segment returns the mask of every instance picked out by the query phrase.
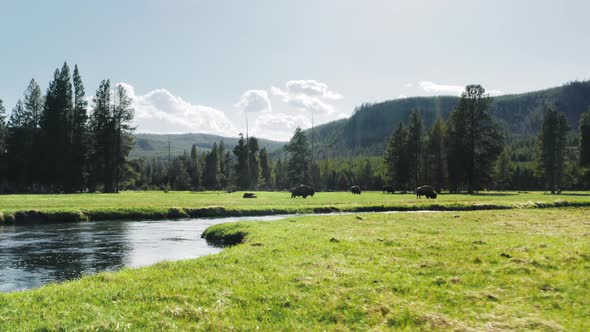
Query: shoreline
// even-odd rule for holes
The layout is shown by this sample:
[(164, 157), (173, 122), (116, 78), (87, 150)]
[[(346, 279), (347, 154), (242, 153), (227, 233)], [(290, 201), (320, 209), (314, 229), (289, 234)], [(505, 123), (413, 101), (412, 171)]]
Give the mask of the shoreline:
[(442, 203), (405, 205), (382, 205), (348, 206), (339, 207), (333, 206), (316, 206), (296, 208), (234, 209), (218, 206), (210, 206), (198, 208), (175, 207), (159, 208), (106, 208), (84, 209), (53, 209), (6, 211), (0, 211), (0, 225), (14, 225), (31, 224), (52, 222), (56, 223), (65, 222), (97, 221), (112, 220), (148, 220), (194, 218), (209, 218), (255, 216), (266, 216), (288, 214), (323, 214), (345, 212), (351, 213), (360, 212), (447, 211), (470, 211), (522, 209), (527, 208), (534, 209), (568, 207), (590, 207), (590, 202), (557, 200), (552, 202), (524, 202), (512, 204), (458, 204), (454, 203), (446, 204)]

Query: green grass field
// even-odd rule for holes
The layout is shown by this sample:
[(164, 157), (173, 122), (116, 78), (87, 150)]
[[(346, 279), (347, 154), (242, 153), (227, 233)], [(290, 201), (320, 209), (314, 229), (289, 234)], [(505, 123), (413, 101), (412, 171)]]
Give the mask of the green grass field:
[[(418, 199), (412, 194), (384, 194), (380, 192), (365, 192), (361, 195), (353, 195), (347, 192), (319, 192), (313, 197), (291, 199), (289, 192), (258, 192), (258, 199), (242, 199), (242, 192), (229, 193), (221, 192), (124, 192), (117, 194), (28, 195), (0, 195), (0, 215), (9, 216), (0, 220), (11, 220), (16, 212), (34, 210), (46, 212), (51, 220), (67, 220), (148, 219), (172, 217), (192, 217), (252, 214), (306, 213), (336, 211), (364, 211), (440, 209), (460, 210), (520, 207), (545, 207), (573, 205), (578, 206), (590, 206), (590, 193), (575, 192), (558, 195), (545, 194), (541, 192), (526, 193), (506, 192), (493, 192), (476, 195), (440, 195), (436, 200)], [(209, 207), (220, 207), (210, 211)]]
[[(281, 221), (265, 222), (246, 222), (213, 226), (207, 233), (211, 239), (245, 238), (243, 243), (226, 249), (219, 254), (192, 260), (161, 263), (151, 267), (101, 274), (20, 293), (0, 294), (0, 330), (44, 331), (63, 330), (240, 330), (247, 331), (310, 330), (448, 330), (471, 331), (476, 330), (589, 331), (590, 325), (590, 208), (562, 208), (456, 212), (373, 214), (335, 216), (292, 217)], [(409, 196), (395, 196), (387, 199), (413, 202)], [(513, 196), (496, 198), (511, 203)]]

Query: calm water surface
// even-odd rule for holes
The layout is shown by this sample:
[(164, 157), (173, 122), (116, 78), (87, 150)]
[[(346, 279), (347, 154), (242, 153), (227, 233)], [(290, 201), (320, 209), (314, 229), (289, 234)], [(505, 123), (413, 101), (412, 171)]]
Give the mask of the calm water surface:
[(203, 231), (210, 226), (221, 223), (249, 220), (278, 220), (286, 216), (269, 216), (267, 217), (251, 217), (150, 221), (111, 221), (9, 226), (0, 226), (0, 292), (9, 292), (37, 287), (50, 282), (69, 280), (103, 271), (111, 271), (126, 267), (139, 267), (153, 264), (160, 261), (194, 258), (219, 252), (221, 248), (210, 246), (200, 237)]

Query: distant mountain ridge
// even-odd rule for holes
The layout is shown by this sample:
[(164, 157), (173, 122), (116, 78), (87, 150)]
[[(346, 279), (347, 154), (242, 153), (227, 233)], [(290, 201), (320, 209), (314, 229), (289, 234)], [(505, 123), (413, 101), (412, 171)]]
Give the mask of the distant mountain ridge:
[[(331, 154), (337, 156), (366, 155), (381, 155), (395, 127), (402, 121), (407, 121), (412, 110), (416, 109), (422, 114), (425, 125), (428, 129), (439, 115), (445, 120), (459, 102), (459, 97), (449, 96), (437, 96), (433, 97), (417, 97), (391, 100), (372, 104), (364, 104), (357, 108), (350, 118), (324, 124), (313, 129), (314, 144), (317, 158), (322, 158), (322, 154)], [(559, 87), (520, 94), (506, 95), (495, 97), (491, 107), (493, 116), (506, 133), (508, 139), (537, 136), (545, 109), (550, 106), (555, 107), (559, 111), (564, 112), (572, 129), (577, 129), (579, 117), (582, 112), (590, 110), (590, 80), (580, 82), (571, 82)], [(307, 129), (306, 134), (311, 137), (311, 130)]]
[[(170, 138), (170, 154), (174, 156), (182, 155), (185, 151), (189, 154), (193, 144), (195, 143), (199, 152), (210, 151), (215, 143), (219, 144), (220, 140), (224, 142), (226, 151), (231, 151), (238, 142), (240, 137), (225, 137), (217, 135), (198, 133), (176, 134), (151, 134), (139, 133), (135, 135), (135, 145), (130, 154), (130, 158), (168, 158), (168, 141)], [(261, 148), (266, 147), (269, 153), (282, 149), (286, 143), (282, 142), (259, 138), (259, 144)]]
[[(432, 97), (413, 97), (360, 105), (350, 118), (327, 123), (305, 131), (309, 139), (314, 141), (314, 155), (319, 159), (330, 157), (342, 157), (363, 155), (370, 156), (377, 156), (382, 154), (394, 128), (402, 121), (407, 121), (412, 110), (416, 109), (422, 114), (425, 125), (428, 129), (439, 115), (445, 119), (458, 103), (460, 97), (450, 96), (436, 96)], [(492, 115), (505, 131), (508, 139), (537, 136), (542, 121), (543, 113), (547, 107), (552, 106), (565, 114), (572, 129), (577, 129), (580, 114), (590, 108), (590, 81), (576, 81), (557, 87), (532, 92), (494, 97), (492, 105)], [(171, 141), (171, 154), (175, 156), (190, 151), (192, 144), (196, 144), (200, 151), (209, 151), (214, 143), (223, 140), (227, 150), (231, 150), (237, 143), (239, 138), (197, 133), (164, 135), (152, 134), (137, 134), (135, 147), (130, 153), (130, 158), (145, 157), (163, 158), (168, 156), (168, 136)], [(279, 157), (286, 142), (275, 141), (266, 139), (259, 139), (261, 147), (266, 147), (273, 158)]]

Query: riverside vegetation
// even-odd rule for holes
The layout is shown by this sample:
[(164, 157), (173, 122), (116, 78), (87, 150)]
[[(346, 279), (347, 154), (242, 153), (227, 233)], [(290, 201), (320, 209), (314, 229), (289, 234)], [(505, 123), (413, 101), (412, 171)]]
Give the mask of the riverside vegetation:
[[(484, 330), (587, 331), (590, 327), (590, 289), (587, 276), (590, 265), (590, 226), (587, 207), (557, 209), (521, 209), (513, 210), (291, 217), (274, 222), (245, 222), (213, 226), (203, 234), (211, 241), (240, 243), (214, 255), (192, 260), (159, 263), (151, 267), (94, 275), (76, 281), (50, 285), (34, 290), (0, 295), (0, 330), (182, 330), (385, 330), (395, 328), (405, 330)], [(473, 200), (513, 204), (519, 201), (510, 196), (474, 196)], [(408, 196), (388, 196), (396, 202), (412, 201)]]
[(3, 195), (0, 201), (0, 223), (17, 223), (27, 221), (70, 221), (132, 219), (155, 219), (193, 217), (213, 217), (302, 213), (359, 212), (429, 210), (468, 210), (559, 207), (572, 206), (590, 206), (589, 194), (582, 192), (570, 192), (558, 196), (537, 192), (524, 193), (512, 192), (488, 192), (477, 195), (441, 194), (437, 200), (417, 199), (415, 194), (387, 194), (365, 191), (360, 195), (353, 195), (348, 192), (322, 192), (306, 199), (299, 198), (291, 199), (289, 192), (257, 192), (258, 198), (253, 200), (243, 200), (243, 192), (163, 192), (159, 191), (145, 192), (130, 191), (116, 194), (100, 194), (38, 195), (34, 194), (18, 195)]

